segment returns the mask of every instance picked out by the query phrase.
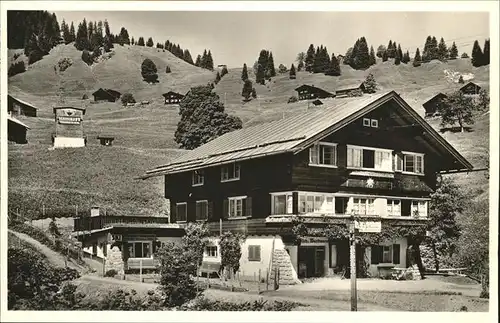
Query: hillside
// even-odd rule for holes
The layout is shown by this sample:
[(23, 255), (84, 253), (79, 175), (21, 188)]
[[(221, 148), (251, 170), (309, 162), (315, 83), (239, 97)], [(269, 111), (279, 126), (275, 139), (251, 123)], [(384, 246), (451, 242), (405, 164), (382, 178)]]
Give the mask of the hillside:
[[(215, 73), (191, 65), (160, 49), (135, 46), (116, 46), (112, 58), (89, 67), (81, 61), (81, 54), (71, 45), (59, 45), (40, 61), (30, 66), (26, 72), (9, 78), (9, 93), (34, 104), (39, 108), (39, 118), (21, 118), (30, 128), (27, 145), (9, 144), (9, 207), (16, 208), (30, 216), (38, 216), (44, 203), (47, 213), (73, 212), (77, 204), (80, 210), (96, 205), (107, 208), (108, 213), (129, 214), (163, 214), (166, 208), (163, 192), (163, 178), (142, 181), (133, 179), (145, 170), (164, 163), (181, 153), (173, 139), (179, 116), (176, 106), (164, 106), (161, 94), (169, 90), (185, 92), (191, 87), (213, 81)], [(296, 80), (289, 80), (288, 73), (276, 76), (267, 85), (255, 85), (258, 98), (244, 104), (241, 99), (241, 69), (230, 69), (215, 89), (229, 113), (241, 117), (245, 126), (277, 119), (307, 110), (307, 102), (287, 104), (288, 98), (297, 94), (293, 89), (305, 82), (332, 91), (339, 85), (361, 82), (368, 73), (373, 73), (381, 90), (395, 89), (417, 111), (423, 115), (422, 103), (439, 91), (447, 91), (456, 86), (446, 82), (444, 70), (475, 74), (474, 81), (487, 88), (489, 84), (489, 66), (474, 68), (468, 59), (459, 59), (445, 63), (433, 61), (417, 68), (403, 64), (396, 66), (391, 62), (379, 62), (366, 71), (356, 71), (342, 64), (342, 76), (335, 77), (299, 72)], [(88, 108), (83, 124), (88, 138), (88, 148), (65, 150), (51, 150), (51, 134), (54, 130), (52, 107), (64, 103)], [(476, 167), (485, 167), (489, 149), (489, 113), (479, 117), (470, 132), (458, 133), (446, 132), (442, 134)], [(88, 100), (81, 100), (83, 93), (89, 95), (99, 87), (113, 88), (122, 92), (130, 91), (138, 101), (151, 100), (149, 105), (125, 108), (119, 103), (92, 103)], [(470, 191), (472, 196), (485, 200), (488, 196), (488, 185), (483, 173), (474, 173), (453, 175), (461, 186)], [(145, 57), (152, 58), (158, 67), (159, 83), (151, 85), (141, 80), (140, 65)], [(54, 71), (54, 65), (63, 57), (70, 57), (74, 64), (59, 76)], [(113, 147), (100, 146), (95, 136), (104, 133), (115, 135)], [(439, 120), (429, 120), (431, 124), (439, 131)], [(64, 95), (64, 102), (60, 102), (57, 95), (60, 88)], [(172, 68), (172, 74), (164, 73), (166, 64)], [(13, 56), (14, 51), (9, 51), (9, 57)], [(254, 74), (249, 70), (251, 80)]]

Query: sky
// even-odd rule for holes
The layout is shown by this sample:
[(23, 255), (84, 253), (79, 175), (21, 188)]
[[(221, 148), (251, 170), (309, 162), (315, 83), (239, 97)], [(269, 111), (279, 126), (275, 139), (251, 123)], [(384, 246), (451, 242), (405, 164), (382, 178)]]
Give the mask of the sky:
[(470, 55), (473, 43), (477, 38), (482, 48), (485, 39), (489, 38), (489, 24), (488, 13), (474, 12), (306, 12), (262, 12), (240, 11), (235, 12), (221, 11), (143, 11), (139, 12), (125, 11), (55, 11), (59, 21), (74, 22), (76, 27), (83, 18), (93, 21), (108, 20), (112, 32), (117, 34), (123, 25), (128, 31), (129, 35), (137, 40), (141, 36), (145, 38), (152, 37), (155, 43), (169, 40), (190, 51), (193, 60), (206, 49), (211, 50), (215, 65), (225, 64), (229, 67), (240, 67), (245, 63), (250, 66), (257, 60), (260, 50), (265, 49), (272, 51), (276, 67), (281, 63), (288, 66), (295, 61), (297, 53), (307, 50), (311, 43), (316, 46), (325, 45), (329, 53), (344, 54), (358, 38), (364, 36), (375, 51), (380, 44), (387, 46), (390, 39), (400, 44), (403, 51), (408, 50), (412, 58), (417, 46), (421, 51), (428, 35), (436, 36), (438, 40), (443, 37), (449, 47), (454, 40), (460, 53), (466, 52)]

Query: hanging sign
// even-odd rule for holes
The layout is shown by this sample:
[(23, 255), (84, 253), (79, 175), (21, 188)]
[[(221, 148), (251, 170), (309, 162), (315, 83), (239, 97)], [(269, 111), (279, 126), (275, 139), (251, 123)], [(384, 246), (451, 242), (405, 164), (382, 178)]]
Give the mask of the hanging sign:
[(355, 228), (359, 230), (359, 232), (372, 233), (380, 233), (381, 231), (381, 221), (363, 221), (355, 220)]

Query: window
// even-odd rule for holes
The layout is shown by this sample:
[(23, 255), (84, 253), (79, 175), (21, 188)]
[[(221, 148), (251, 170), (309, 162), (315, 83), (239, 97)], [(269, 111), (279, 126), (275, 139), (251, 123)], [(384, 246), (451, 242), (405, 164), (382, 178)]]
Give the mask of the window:
[(401, 202), (400, 200), (388, 199), (387, 202), (387, 215), (390, 216), (401, 216)]
[(371, 127), (378, 128), (378, 120), (376, 119), (371, 119)]
[(378, 128), (378, 121), (377, 119), (363, 118), (363, 126), (367, 127), (371, 127)]
[(248, 248), (248, 261), (259, 261), (261, 260), (261, 256), (260, 254), (261, 250), (261, 246), (259, 245), (249, 245)]
[(126, 245), (128, 245), (129, 258), (152, 258), (152, 242), (150, 241), (133, 241), (135, 242), (130, 242)]
[(181, 202), (183, 203), (177, 203), (176, 206), (176, 218), (177, 222), (183, 222), (187, 221), (187, 203), (185, 202)]
[(206, 246), (204, 252), (204, 256), (207, 257), (215, 258), (218, 257), (218, 248), (217, 246), (209, 245), (210, 246)]
[(353, 210), (354, 214), (361, 215), (373, 215), (374, 213), (374, 199), (360, 198), (353, 198)]
[(346, 214), (348, 205), (349, 197), (335, 197), (335, 214)]
[(388, 245), (390, 246), (383, 246), (382, 261), (382, 263), (392, 263), (392, 245)]
[(286, 193), (284, 194), (276, 195), (272, 195), (273, 213), (271, 213), (277, 215), (284, 214), (292, 214), (293, 212), (293, 197), (291, 193)]
[(207, 220), (208, 218), (208, 202), (207, 200), (203, 200), (201, 201), (196, 201), (196, 220)]
[(313, 213), (334, 214), (334, 197), (331, 195), (316, 193), (307, 193), (299, 192), (299, 213), (303, 214), (306, 213)]
[(363, 118), (363, 126), (370, 127), (370, 119), (368, 118)]
[(348, 146), (347, 151), (347, 167), (356, 168), (363, 168), (379, 170), (388, 171), (392, 171), (392, 156), (390, 150), (386, 150), (373, 148), (365, 148), (353, 146)]
[(240, 165), (235, 163), (227, 165), (221, 167), (221, 182), (227, 181), (238, 180), (240, 179)]
[(395, 170), (398, 171), (420, 174), (424, 173), (424, 154), (407, 153), (403, 153), (395, 155)]
[(421, 217), (427, 217), (427, 201), (412, 201), (411, 208), (411, 214), (412, 216)]
[(310, 149), (310, 159), (309, 161), (310, 165), (314, 165), (319, 166), (319, 165), (326, 166), (337, 166), (337, 159), (336, 144), (330, 143), (319, 143), (314, 145)]
[(194, 170), (192, 176), (192, 186), (200, 186), (204, 184), (204, 174), (203, 170)]
[(244, 198), (238, 197), (236, 198), (229, 198), (229, 217), (242, 217), (243, 215), (243, 202)]

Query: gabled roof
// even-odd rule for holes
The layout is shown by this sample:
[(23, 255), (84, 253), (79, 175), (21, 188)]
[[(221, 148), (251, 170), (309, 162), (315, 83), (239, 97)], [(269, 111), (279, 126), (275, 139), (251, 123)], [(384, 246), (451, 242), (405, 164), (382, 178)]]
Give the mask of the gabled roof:
[(117, 98), (121, 96), (121, 93), (117, 91), (110, 89), (106, 89), (100, 88), (91, 94), (94, 96), (101, 94), (106, 96), (110, 96), (114, 98)]
[(448, 96), (447, 95), (441, 92), (438, 93), (423, 103), (422, 105), (426, 105), (438, 99), (444, 98)]
[(313, 101), (312, 100), (312, 104), (314, 104), (316, 106), (322, 105), (323, 103), (321, 100), (317, 99)]
[(461, 87), (460, 88), (459, 90), (461, 91), (466, 88), (472, 85), (473, 86), (476, 88), (479, 88), (480, 90), (481, 86), (479, 86), (479, 85), (475, 83), (470, 81), (470, 82), (467, 83)]
[(9, 94), (8, 93), (8, 98), (10, 98), (26, 106), (35, 110), (37, 110), (37, 108), (33, 105), (32, 104), (15, 97)]
[(8, 121), (14, 122), (15, 123), (27, 129), (29, 129), (31, 128), (19, 120), (13, 117), (9, 114), (7, 116)]
[(187, 152), (174, 160), (169, 164), (147, 171), (141, 178), (145, 179), (150, 177), (182, 172), (266, 156), (287, 153), (298, 153), (316, 141), (338, 130), (367, 113), (379, 107), (390, 100), (394, 100), (419, 124), (424, 128), (426, 135), (434, 140), (458, 161), (463, 168), (472, 169), (472, 165), (463, 157), (394, 91), (382, 93), (344, 100), (332, 107), (310, 111), (291, 117), (234, 131), (223, 135), (193, 150)]
[(83, 111), (82, 112), (84, 116), (85, 114), (86, 109), (85, 108), (73, 107), (67, 106), (64, 106), (60, 107), (54, 107), (53, 110), (54, 115), (56, 112), (56, 110), (63, 109), (71, 109)]
[(316, 87), (312, 85), (303, 84), (295, 89), (295, 91), (300, 91), (305, 89), (309, 90), (313, 90), (317, 92), (321, 92), (330, 95), (334, 96), (334, 93), (329, 92), (323, 89)]
[(355, 90), (360, 88), (364, 85), (364, 81), (360, 81), (356, 83), (352, 83), (344, 84), (340, 85), (336, 90), (336, 92), (342, 92), (346, 91)]
[(165, 97), (172, 94), (175, 96), (182, 97), (184, 97), (184, 95), (173, 91), (168, 91), (170, 92), (167, 92), (161, 95)]

